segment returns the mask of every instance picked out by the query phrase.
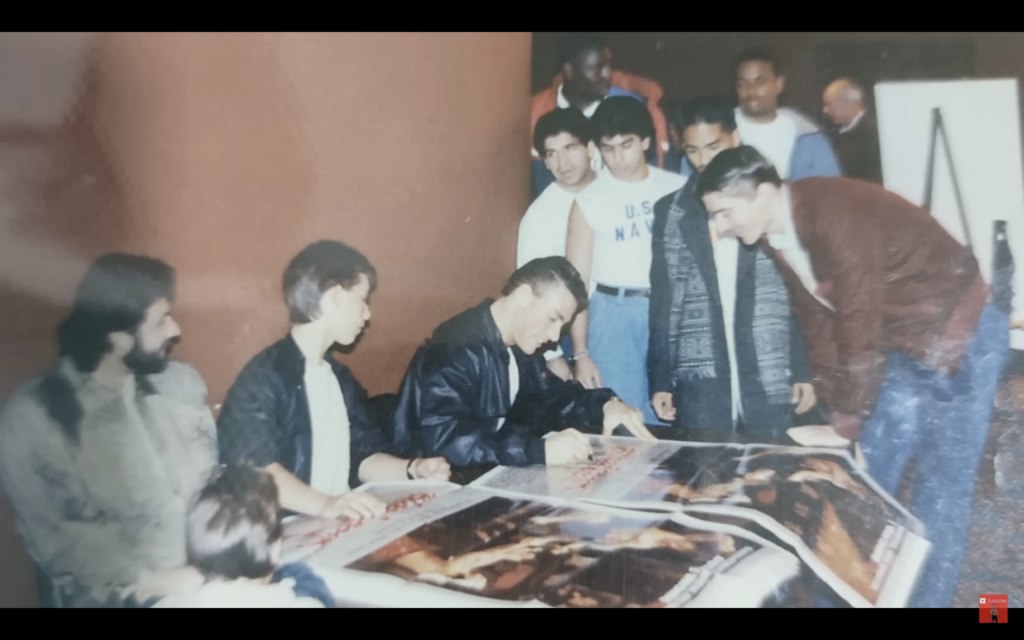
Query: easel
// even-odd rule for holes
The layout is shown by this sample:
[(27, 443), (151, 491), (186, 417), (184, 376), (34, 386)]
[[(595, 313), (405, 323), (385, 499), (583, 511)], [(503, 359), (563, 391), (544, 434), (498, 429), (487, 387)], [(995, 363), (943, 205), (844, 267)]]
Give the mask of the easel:
[[(953, 161), (953, 157), (948, 134), (944, 126), (941, 109), (937, 107), (932, 109), (932, 123), (925, 189), (922, 207), (931, 212), (934, 184), (935, 164), (940, 134), (944, 143), (948, 168), (950, 174), (967, 248), (973, 252), (973, 246), (956, 170)], [(1013, 265), (1011, 261), (1007, 268), (1000, 269), (1000, 265), (994, 263), (991, 277), (990, 288), (994, 302), (1008, 313), (1011, 311), (1011, 303), (1013, 296)], [(996, 221), (996, 235), (1005, 234), (1005, 221)], [(1011, 324), (1010, 330), (1024, 328), (1024, 321), (1017, 321)], [(995, 260), (997, 246), (992, 249)]]
[(951, 177), (959, 213), (963, 228), (967, 247), (974, 251), (956, 171), (954, 166), (949, 138), (944, 126), (940, 107), (932, 108), (932, 123), (925, 189), (922, 207), (931, 213), (932, 198), (934, 187), (934, 178), (938, 139), (941, 134), (945, 148), (948, 167)]

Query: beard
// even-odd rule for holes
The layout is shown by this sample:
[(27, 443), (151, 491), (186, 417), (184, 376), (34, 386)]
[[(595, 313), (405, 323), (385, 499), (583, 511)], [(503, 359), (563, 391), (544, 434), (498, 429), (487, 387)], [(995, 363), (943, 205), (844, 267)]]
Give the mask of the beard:
[(151, 375), (162, 373), (168, 365), (170, 352), (177, 341), (176, 339), (165, 341), (157, 351), (145, 351), (140, 346), (140, 341), (137, 336), (134, 347), (124, 358), (124, 364), (138, 375)]

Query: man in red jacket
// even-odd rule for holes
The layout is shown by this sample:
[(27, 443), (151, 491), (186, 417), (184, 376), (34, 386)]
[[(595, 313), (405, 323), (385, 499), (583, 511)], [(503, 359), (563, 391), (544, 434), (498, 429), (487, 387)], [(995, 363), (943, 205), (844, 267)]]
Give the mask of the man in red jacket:
[[(657, 167), (664, 168), (664, 155), (669, 149), (668, 130), (665, 117), (659, 105), (663, 95), (662, 87), (655, 81), (612, 69), (612, 51), (603, 38), (596, 33), (570, 33), (562, 43), (560, 54), (561, 72), (554, 79), (551, 87), (533, 95), (531, 102), (531, 139), (539, 118), (558, 108), (576, 108), (590, 118), (604, 98), (625, 95), (645, 103), (655, 125), (655, 154)], [(538, 149), (532, 151), (533, 163), (533, 198), (554, 180), (545, 167)]]
[(910, 607), (951, 607), (963, 558), (977, 468), (984, 448), (998, 382), (1009, 355), (1009, 317), (991, 302), (974, 255), (947, 233), (926, 211), (875, 184), (843, 178), (811, 178), (784, 184), (774, 167), (752, 147), (741, 147), (720, 153), (701, 174), (697, 188), (720, 233), (733, 233), (748, 246), (759, 242), (776, 261), (791, 293), (791, 303), (811, 347), (833, 415), (832, 426), (841, 437), (860, 443), (870, 471), (883, 489), (894, 494), (907, 460), (914, 455), (917, 465), (909, 508), (925, 526), (932, 550)]

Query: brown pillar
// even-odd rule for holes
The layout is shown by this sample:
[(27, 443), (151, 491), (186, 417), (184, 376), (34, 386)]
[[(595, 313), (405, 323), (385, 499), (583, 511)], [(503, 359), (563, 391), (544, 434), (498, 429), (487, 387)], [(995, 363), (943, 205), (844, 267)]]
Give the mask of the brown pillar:
[[(255, 353), (283, 335), (288, 325), (279, 285), (286, 262), (306, 243), (326, 238), (344, 241), (364, 251), (379, 269), (380, 287), (372, 302), (373, 324), (354, 352), (345, 358), (371, 394), (396, 390), (413, 350), (441, 320), (497, 291), (514, 267), (517, 224), (528, 202), (530, 34), (526, 33), (188, 34), (107, 34), (97, 37), (77, 136), (66, 136), (49, 181), (64, 180), (35, 224), (27, 209), (10, 242), (44, 244), (71, 257), (52, 280), (45, 314), (22, 318), (6, 301), (35, 296), (40, 287), (5, 267), (5, 312), (0, 315), (0, 348), (19, 352), (16, 372), (0, 360), (0, 400), (51, 360), (54, 329), (86, 261), (112, 248), (150, 254), (168, 261), (179, 270), (178, 318), (184, 333), (177, 355), (197, 366), (208, 382), (211, 405), (219, 404), (238, 371)], [(31, 587), (25, 570), (5, 574), (0, 604), (25, 602)], [(10, 514), (2, 508), (0, 544), (12, 539)], [(28, 348), (23, 339), (31, 329), (33, 340)], [(80, 184), (93, 184), (87, 198)]]

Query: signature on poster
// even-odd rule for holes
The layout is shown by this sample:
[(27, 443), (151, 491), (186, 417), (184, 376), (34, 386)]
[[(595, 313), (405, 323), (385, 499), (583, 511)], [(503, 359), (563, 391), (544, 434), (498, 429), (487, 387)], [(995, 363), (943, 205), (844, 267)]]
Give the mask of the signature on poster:
[(639, 449), (631, 446), (624, 446), (611, 448), (607, 454), (601, 457), (590, 464), (576, 468), (568, 472), (566, 479), (574, 486), (584, 489), (589, 487), (605, 476), (620, 469), (623, 461), (635, 455)]
[[(347, 532), (362, 526), (367, 520), (344, 519), (335, 521), (326, 521), (313, 520), (308, 522), (316, 526), (314, 530), (299, 534), (287, 541), (288, 546), (293, 549), (321, 548), (325, 547)], [(411, 507), (420, 507), (437, 497), (435, 493), (416, 493), (391, 503), (387, 507), (385, 515), (378, 519), (387, 520), (391, 514), (406, 510)]]

